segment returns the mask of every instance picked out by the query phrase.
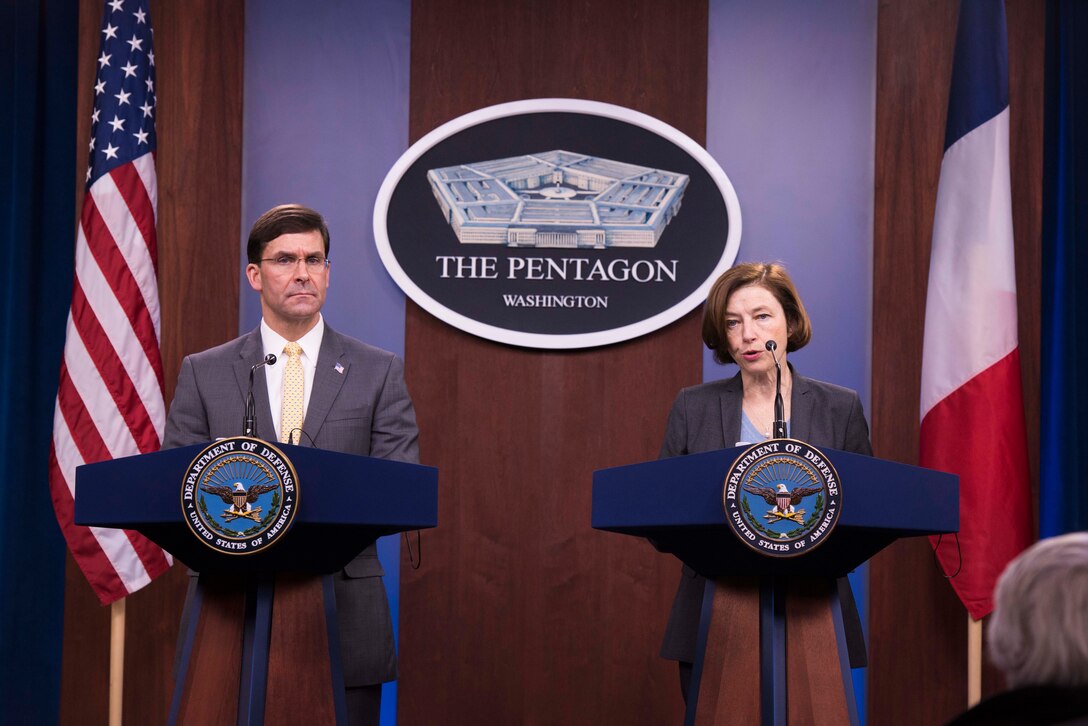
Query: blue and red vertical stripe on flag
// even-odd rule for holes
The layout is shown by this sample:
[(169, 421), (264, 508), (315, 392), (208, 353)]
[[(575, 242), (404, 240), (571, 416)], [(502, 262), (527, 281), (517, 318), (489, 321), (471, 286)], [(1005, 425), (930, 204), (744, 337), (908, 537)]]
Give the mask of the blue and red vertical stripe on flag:
[(935, 214), (927, 298), (921, 393), (920, 464), (960, 475), (960, 520), (959, 547), (951, 536), (942, 539), (936, 553), (956, 592), (974, 619), (991, 612), (994, 583), (1008, 562), (1031, 543), (1033, 524), (1017, 328), (1017, 313), (1009, 161), (1009, 110), (1007, 36), (1003, 0), (963, 0), (961, 4), (947, 118), (945, 148)]

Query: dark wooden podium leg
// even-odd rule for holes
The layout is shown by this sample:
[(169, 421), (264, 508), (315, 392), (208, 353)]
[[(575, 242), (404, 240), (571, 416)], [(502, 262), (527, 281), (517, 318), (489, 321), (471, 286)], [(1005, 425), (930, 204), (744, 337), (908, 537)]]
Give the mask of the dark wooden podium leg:
[(696, 660), (693, 671), (685, 722), (686, 726), (709, 726), (713, 724), (758, 723), (760, 716), (759, 687), (760, 658), (759, 647), (759, 588), (756, 579), (733, 578), (707, 582)]
[(838, 594), (834, 581), (798, 580), (790, 584), (786, 609), (789, 644), (787, 675), (789, 694), (789, 723), (825, 725), (857, 724), (858, 720)]
[(169, 724), (200, 724), (208, 726), (236, 726), (238, 714), (238, 691), (241, 677), (243, 634), (242, 625), (245, 615), (245, 590), (223, 580), (202, 578), (195, 585), (193, 597), (187, 605), (186, 615), (187, 621), (182, 624), (183, 634), (174, 696), (169, 720)]
[(685, 721), (685, 726), (706, 726), (735, 723), (840, 725), (858, 723), (839, 603), (834, 580), (757, 581), (753, 578), (731, 578), (708, 582)]
[[(296, 726), (300, 724), (331, 724), (337, 722), (336, 698), (343, 704), (344, 694), (342, 677), (339, 688), (333, 688), (333, 671), (330, 667), (330, 632), (325, 616), (323, 577), (280, 575), (277, 577), (269, 661), (265, 725), (270, 726)], [(332, 638), (338, 653), (338, 635)]]
[(168, 723), (207, 726), (243, 726), (346, 723), (346, 710), (333, 585), (331, 576), (278, 575), (275, 580), (204, 576), (199, 579), (189, 599), (182, 628), (175, 687)]

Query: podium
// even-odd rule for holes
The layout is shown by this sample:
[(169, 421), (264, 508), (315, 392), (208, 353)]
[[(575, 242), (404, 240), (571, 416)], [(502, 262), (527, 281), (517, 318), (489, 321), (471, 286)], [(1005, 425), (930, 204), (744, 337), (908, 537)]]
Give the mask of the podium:
[(272, 547), (246, 555), (223, 554), (199, 541), (183, 520), (181, 493), (183, 476), (196, 456), (209, 445), (203, 444), (82, 466), (77, 469), (75, 522), (82, 525), (137, 530), (200, 574), (188, 600), (182, 626), (170, 723), (236, 724), (345, 722), (344, 693), (332, 576), (380, 536), (437, 525), (437, 470), (430, 467), (276, 443), (294, 465), (300, 493), (299, 505), (290, 529)]
[(694, 667), (685, 724), (754, 723), (858, 723), (835, 579), (844, 576), (898, 538), (958, 531), (959, 524), (958, 476), (826, 448), (820, 449), (838, 472), (842, 493), (838, 524), (820, 547), (791, 558), (770, 557), (743, 544), (726, 523), (722, 492), (726, 474), (746, 446), (600, 470), (594, 473), (592, 527), (651, 540), (658, 549), (672, 554), (707, 579)]

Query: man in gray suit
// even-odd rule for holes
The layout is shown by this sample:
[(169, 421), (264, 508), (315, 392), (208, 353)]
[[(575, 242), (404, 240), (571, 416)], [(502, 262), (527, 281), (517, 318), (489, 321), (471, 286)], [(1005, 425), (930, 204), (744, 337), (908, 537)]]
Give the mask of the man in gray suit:
[[(251, 287), (261, 295), (262, 321), (258, 328), (232, 341), (184, 358), (166, 426), (163, 448), (184, 446), (241, 434), (251, 369), (271, 353), (284, 363), (256, 368), (253, 389), (256, 408), (256, 435), (268, 439), (307, 441), (317, 448), (416, 463), (418, 458), (416, 418), (403, 376), (403, 364), (395, 355), (333, 331), (320, 315), (329, 285), (329, 231), (318, 212), (298, 205), (282, 205), (269, 210), (254, 223), (248, 239), (246, 276)], [(349, 723), (378, 724), (382, 683), (398, 677), (390, 614), (375, 545), (371, 544), (334, 577)], [(303, 388), (301, 416), (292, 421), (296, 405), (284, 402), (284, 382), (289, 350), (300, 361)]]

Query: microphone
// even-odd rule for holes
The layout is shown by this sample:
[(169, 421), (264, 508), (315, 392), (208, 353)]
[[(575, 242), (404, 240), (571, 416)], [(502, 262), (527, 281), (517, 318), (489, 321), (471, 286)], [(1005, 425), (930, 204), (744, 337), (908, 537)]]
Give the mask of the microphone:
[(787, 438), (784, 410), (784, 405), (781, 393), (781, 367), (776, 355), (777, 343), (773, 340), (767, 340), (765, 347), (771, 353), (774, 360), (776, 371), (776, 389), (774, 405), (774, 420), (772, 428), (772, 438)]
[(245, 408), (245, 412), (243, 424), (243, 436), (256, 437), (255, 416), (255, 407), (253, 394), (254, 376), (256, 370), (261, 367), (274, 365), (277, 361), (277, 357), (270, 353), (265, 356), (263, 360), (250, 368), (248, 391)]

